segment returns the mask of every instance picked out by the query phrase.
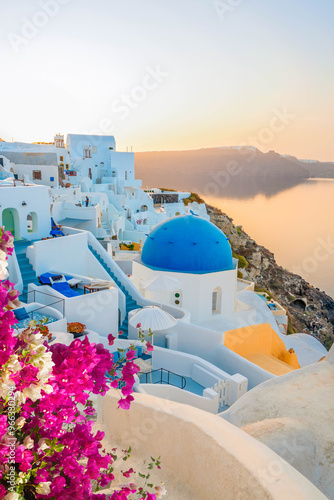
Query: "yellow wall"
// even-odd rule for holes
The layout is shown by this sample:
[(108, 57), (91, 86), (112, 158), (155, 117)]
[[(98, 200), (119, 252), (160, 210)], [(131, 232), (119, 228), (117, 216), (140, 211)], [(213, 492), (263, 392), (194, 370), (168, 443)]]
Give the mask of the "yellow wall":
[[(131, 243), (134, 245), (133, 251), (139, 251), (140, 249), (140, 244), (135, 242)], [(120, 250), (124, 250), (129, 251), (129, 249), (126, 245), (122, 244), (120, 246)]]
[(241, 328), (225, 332), (225, 338), (224, 342), (226, 346), (234, 352), (272, 373), (278, 375), (300, 368), (297, 356), (294, 352), (289, 352), (286, 348), (284, 343), (272, 328), (270, 324), (264, 324), (256, 325)]

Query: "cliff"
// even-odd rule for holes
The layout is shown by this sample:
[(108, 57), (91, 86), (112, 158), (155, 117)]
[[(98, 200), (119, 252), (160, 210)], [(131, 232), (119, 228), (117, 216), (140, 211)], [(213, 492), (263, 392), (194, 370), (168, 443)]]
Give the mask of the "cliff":
[(232, 219), (215, 207), (207, 205), (207, 209), (212, 222), (218, 227), (229, 237), (232, 248), (239, 258), (241, 266), (240, 272), (243, 278), (255, 281), (257, 288), (265, 288), (289, 313), (289, 333), (302, 332), (312, 334), (328, 349), (334, 341), (334, 300), (323, 292), (307, 283), (303, 278), (288, 271), (277, 264), (273, 253), (264, 247), (259, 245), (239, 226), (235, 226)]

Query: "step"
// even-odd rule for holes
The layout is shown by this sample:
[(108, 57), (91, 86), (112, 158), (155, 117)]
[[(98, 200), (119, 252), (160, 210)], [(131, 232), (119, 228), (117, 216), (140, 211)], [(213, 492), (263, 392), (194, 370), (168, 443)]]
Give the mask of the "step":
[(30, 284), (32, 284), (39, 285), (39, 284), (38, 280), (33, 280), (29, 281), (27, 284), (23, 284), (24, 286), (24, 288), (28, 286)]
[(127, 309), (132, 308), (136, 308), (138, 306), (136, 302), (126, 302), (126, 305)]
[(31, 278), (36, 279), (36, 274), (32, 267), (31, 269), (28, 269), (24, 271), (21, 270), (21, 272), (22, 278), (27, 277), (25, 278), (33, 277)]
[(18, 263), (24, 262), (25, 261), (29, 262), (29, 260), (26, 256), (25, 254), (18, 254), (17, 257)]
[(28, 279), (23, 279), (23, 286), (27, 286), (27, 285), (32, 283), (37, 284), (39, 284), (38, 279), (37, 281), (36, 276), (33, 276)]
[(132, 308), (130, 307), (134, 308), (137, 307), (137, 303), (133, 302), (126, 302), (127, 309), (128, 308)]
[(27, 263), (21, 264), (20, 264), (19, 268), (20, 266), (21, 273), (25, 271), (25, 270), (29, 270), (29, 272), (31, 268), (32, 270), (32, 267), (30, 263), (28, 261)]

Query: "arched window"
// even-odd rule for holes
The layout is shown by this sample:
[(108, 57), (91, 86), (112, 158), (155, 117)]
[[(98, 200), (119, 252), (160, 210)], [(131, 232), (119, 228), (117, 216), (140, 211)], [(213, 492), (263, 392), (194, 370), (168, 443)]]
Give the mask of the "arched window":
[(27, 216), (27, 229), (28, 233), (36, 233), (38, 230), (38, 217), (36, 213), (34, 212), (30, 212)]
[(221, 312), (222, 292), (220, 287), (217, 287), (213, 290), (212, 295), (212, 313), (215, 314), (220, 314)]
[(148, 210), (148, 206), (146, 205), (142, 205), (141, 208), (141, 212), (149, 211)]

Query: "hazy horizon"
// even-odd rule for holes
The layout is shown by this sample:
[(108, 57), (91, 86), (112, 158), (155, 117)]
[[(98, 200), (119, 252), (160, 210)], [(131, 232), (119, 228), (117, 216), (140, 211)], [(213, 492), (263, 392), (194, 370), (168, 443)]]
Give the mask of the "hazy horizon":
[(3, 140), (23, 142), (51, 141), (55, 133), (94, 133), (115, 135), (119, 151), (132, 146), (135, 152), (192, 150), (226, 146), (252, 145), (264, 152), (271, 150), (305, 159), (334, 162), (334, 144), (332, 140), (334, 103), (333, 94), (334, 70), (331, 56), (334, 46), (334, 33), (331, 26), (334, 12), (334, 4), (329, 0), (324, 0), (320, 6), (309, 0), (270, 2), (262, 0), (162, 0), (158, 3), (153, 0), (126, 0), (121, 3), (114, 0), (37, 0), (16, 0), (2, 7), (3, 29), (0, 36), (3, 67), (0, 136)]

